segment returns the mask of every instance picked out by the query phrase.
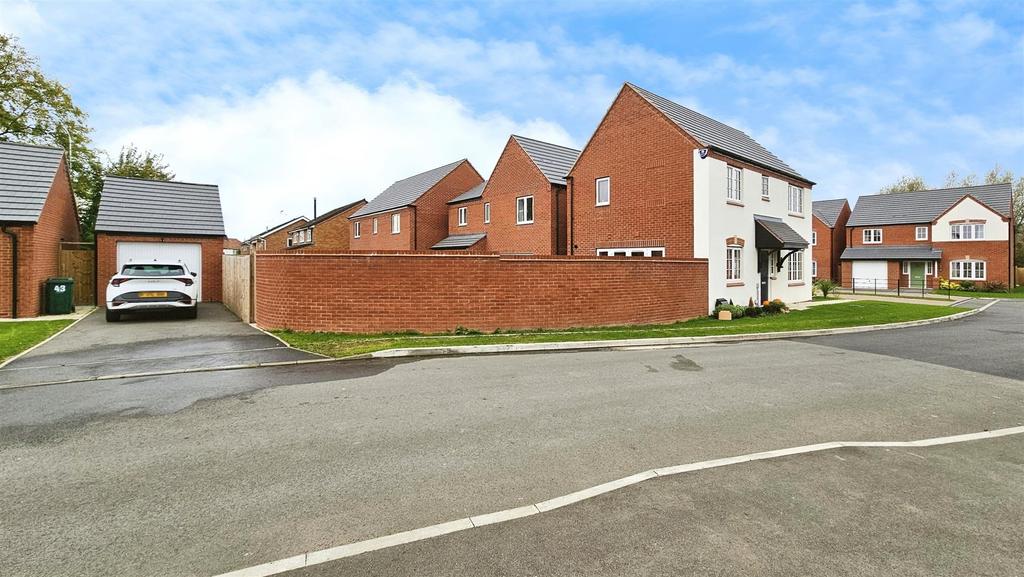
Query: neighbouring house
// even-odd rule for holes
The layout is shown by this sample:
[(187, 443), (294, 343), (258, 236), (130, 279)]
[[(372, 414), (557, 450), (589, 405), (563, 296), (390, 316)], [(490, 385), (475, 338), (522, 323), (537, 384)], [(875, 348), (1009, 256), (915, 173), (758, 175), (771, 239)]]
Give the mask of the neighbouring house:
[(304, 216), (299, 216), (269, 228), (243, 241), (243, 245), (242, 252), (251, 253), (266, 251), (271, 251), (275, 252), (284, 250), (289, 246), (290, 238), (289, 231), (294, 229), (307, 223), (308, 219)]
[(468, 160), (463, 159), (395, 182), (379, 195), (353, 213), (349, 218), (352, 224), (351, 249), (357, 251), (416, 251), (428, 250), (448, 236), (448, 201), (481, 184), (484, 180)]
[(483, 193), (487, 180), (447, 202), (449, 206), (448, 223), (448, 236), (431, 247), (435, 250), (462, 250), (476, 252), (488, 251), (486, 238), (487, 226), (490, 222), (490, 204), (483, 201)]
[(778, 298), (791, 303), (811, 299), (811, 260), (806, 253), (812, 231), (810, 212), (812, 183), (745, 133), (632, 84), (625, 83), (569, 173), (569, 245), (571, 254), (586, 255), (708, 259), (707, 303), (710, 309), (719, 297), (741, 304)]
[(843, 286), (868, 289), (923, 288), (936, 286), (940, 277), (960, 281), (1004, 283), (1008, 287), (1013, 285), (1014, 244), (1012, 187), (1009, 183), (861, 196), (847, 222), (847, 248), (841, 253)]
[(43, 293), (46, 279), (59, 274), (60, 242), (79, 242), (79, 222), (64, 150), (56, 148), (0, 141), (0, 318), (35, 317), (43, 312), (44, 302)]
[(846, 199), (817, 200), (812, 203), (813, 228), (811, 241), (812, 249), (811, 273), (812, 277), (832, 280), (838, 282), (841, 276), (840, 265), (840, 257), (846, 247), (846, 224), (851, 213), (851, 209)]
[(106, 176), (104, 180), (102, 194), (96, 222), (97, 298), (99, 302), (105, 301), (105, 288), (110, 278), (126, 263), (144, 261), (180, 261), (196, 274), (199, 287), (199, 301), (222, 301), (222, 258), (226, 239), (219, 190), (215, 185)]
[(341, 206), (318, 216), (314, 215), (313, 219), (288, 230), (287, 249), (314, 248), (321, 250), (346, 251), (350, 250), (352, 231), (352, 224), (347, 218), (367, 203), (365, 199), (360, 200)]
[(236, 255), (241, 253), (243, 245), (239, 239), (231, 238), (226, 238), (224, 245), (224, 254), (232, 255)]

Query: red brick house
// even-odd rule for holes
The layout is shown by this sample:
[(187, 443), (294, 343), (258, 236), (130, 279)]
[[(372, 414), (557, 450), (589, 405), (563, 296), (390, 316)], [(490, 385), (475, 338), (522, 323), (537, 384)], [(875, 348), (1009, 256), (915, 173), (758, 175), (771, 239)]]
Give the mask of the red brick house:
[(895, 289), (897, 285), (908, 288), (935, 287), (940, 278), (980, 283), (995, 282), (1013, 286), (1014, 243), (1012, 189), (1009, 183), (921, 191), (861, 196), (847, 223), (847, 247), (842, 254), (842, 284), (846, 287)]
[(428, 250), (448, 236), (448, 201), (481, 184), (484, 180), (468, 160), (463, 159), (395, 182), (379, 195), (353, 213), (349, 218), (352, 223), (351, 249), (355, 251), (405, 251)]
[(347, 251), (351, 249), (352, 224), (349, 217), (367, 203), (365, 199), (360, 200), (344, 205), (291, 228), (287, 231), (286, 249), (313, 248), (320, 250)]
[(437, 250), (464, 250), (474, 252), (484, 252), (489, 250), (486, 238), (486, 233), (490, 220), (490, 204), (483, 201), (483, 193), (487, 180), (448, 201), (449, 210), (448, 219), (448, 236), (430, 248)]
[(110, 278), (128, 261), (161, 260), (180, 261), (197, 274), (200, 301), (222, 301), (222, 259), (226, 238), (218, 186), (214, 185), (115, 177), (104, 177), (103, 190), (96, 223), (97, 300), (103, 303)]
[(43, 311), (43, 294), (45, 279), (59, 275), (60, 242), (77, 242), (79, 238), (79, 223), (68, 169), (63, 149), (7, 142), (0, 142), (0, 318), (38, 317)]
[(249, 253), (252, 252), (271, 251), (276, 252), (286, 249), (289, 245), (290, 236), (289, 231), (306, 224), (309, 220), (304, 216), (299, 216), (288, 220), (265, 230), (243, 241), (243, 252)]
[(830, 199), (832, 200), (813, 201), (812, 206), (812, 278), (819, 278), (828, 279), (838, 282), (840, 278), (840, 257), (846, 246), (846, 224), (851, 213), (850, 206), (846, 199)]

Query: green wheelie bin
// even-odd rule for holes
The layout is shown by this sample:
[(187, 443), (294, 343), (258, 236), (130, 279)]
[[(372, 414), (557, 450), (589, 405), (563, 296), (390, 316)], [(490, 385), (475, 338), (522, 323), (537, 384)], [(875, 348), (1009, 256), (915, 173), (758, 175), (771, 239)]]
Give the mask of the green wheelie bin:
[(47, 279), (45, 286), (45, 314), (52, 315), (69, 314), (74, 312), (73, 295), (74, 279), (70, 278), (55, 277)]

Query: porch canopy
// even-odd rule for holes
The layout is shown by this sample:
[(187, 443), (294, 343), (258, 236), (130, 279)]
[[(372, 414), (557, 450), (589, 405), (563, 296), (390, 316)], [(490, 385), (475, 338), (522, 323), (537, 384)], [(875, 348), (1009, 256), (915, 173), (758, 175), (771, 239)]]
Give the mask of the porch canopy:
[(487, 236), (484, 232), (478, 234), (473, 234), (451, 235), (440, 241), (431, 247), (433, 250), (456, 250), (469, 248)]
[(930, 260), (935, 261), (942, 259), (942, 250), (926, 246), (892, 246), (870, 247), (849, 247), (844, 250), (840, 258), (842, 260), (895, 260), (904, 261), (917, 260), (926, 261)]
[(755, 244), (758, 249), (777, 250), (787, 250), (792, 251), (804, 249), (809, 246), (809, 242), (782, 220), (770, 217), (755, 215)]

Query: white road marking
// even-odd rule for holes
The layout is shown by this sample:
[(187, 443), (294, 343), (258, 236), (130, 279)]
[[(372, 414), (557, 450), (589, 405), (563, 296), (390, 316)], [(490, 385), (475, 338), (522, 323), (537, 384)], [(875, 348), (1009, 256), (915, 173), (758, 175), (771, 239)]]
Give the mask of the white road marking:
[(822, 443), (768, 451), (649, 470), (535, 504), (461, 519), (303, 554), (214, 576), (219, 577), (267, 577), (288, 571), (461, 531), (540, 514), (657, 477), (673, 475), (754, 461), (832, 450), (847, 447), (881, 448), (898, 447), (926, 447), (953, 444), (1020, 434), (1024, 434), (1024, 425), (990, 431), (910, 441), (859, 441)]

